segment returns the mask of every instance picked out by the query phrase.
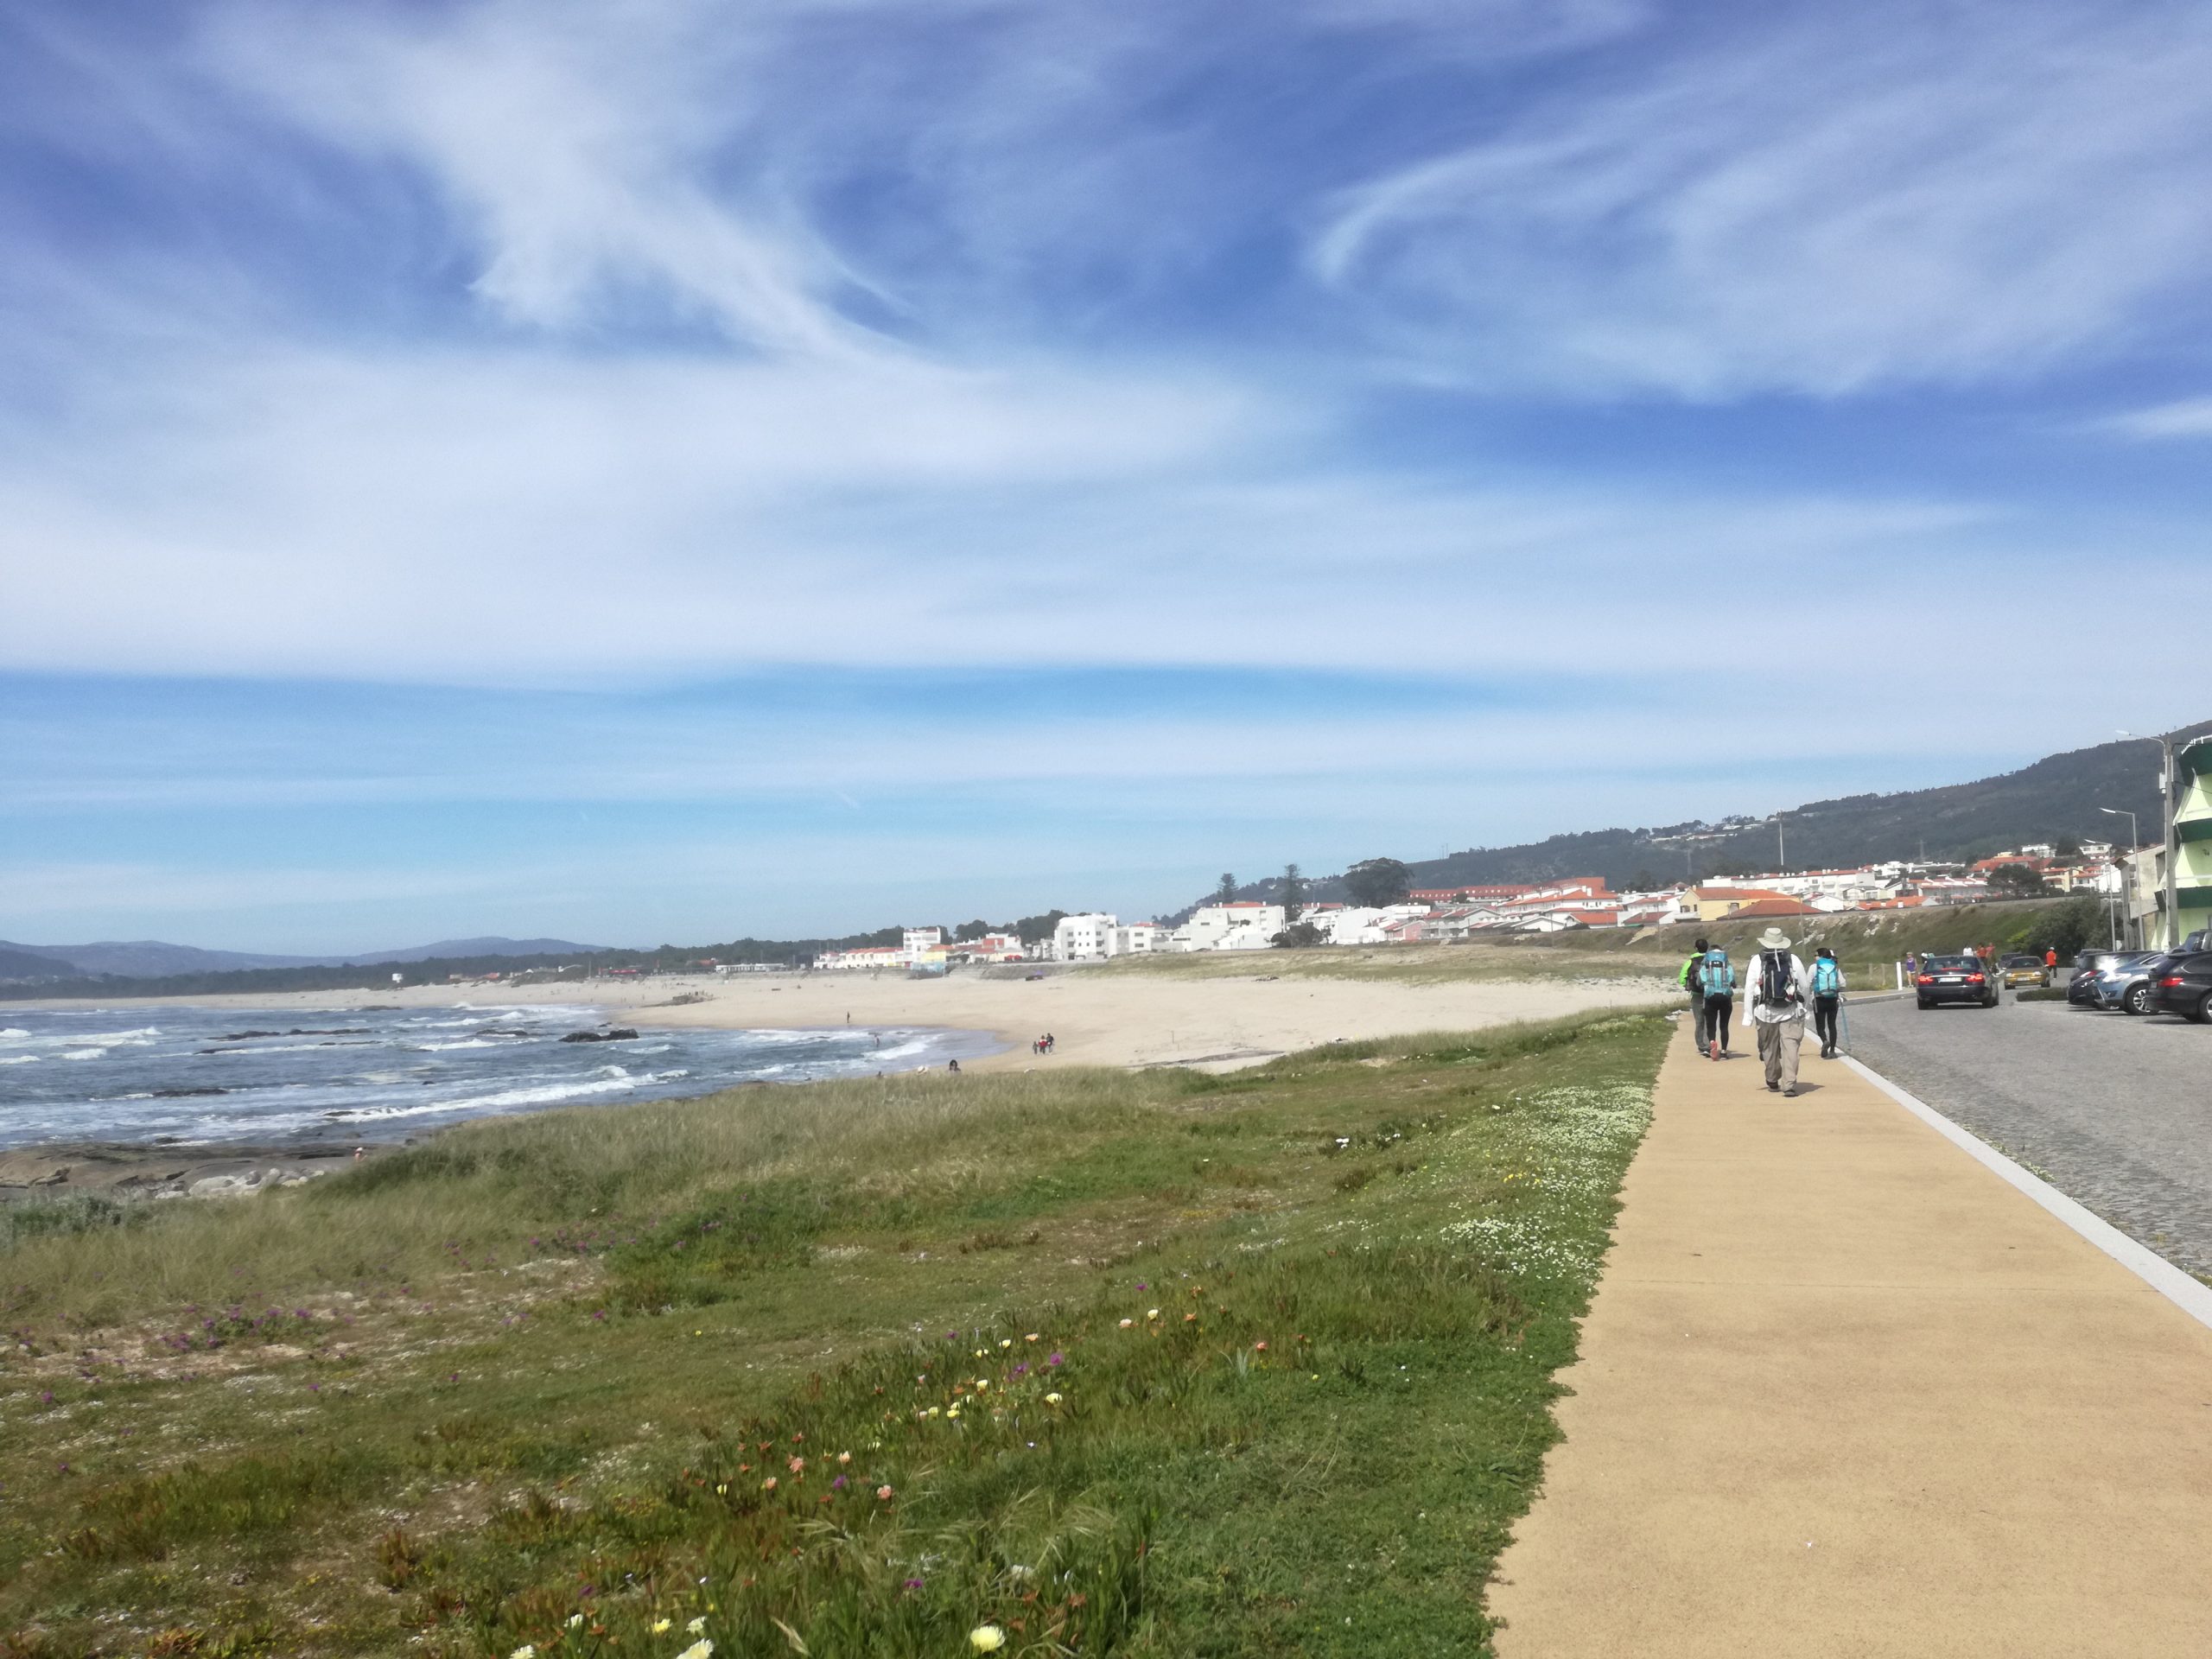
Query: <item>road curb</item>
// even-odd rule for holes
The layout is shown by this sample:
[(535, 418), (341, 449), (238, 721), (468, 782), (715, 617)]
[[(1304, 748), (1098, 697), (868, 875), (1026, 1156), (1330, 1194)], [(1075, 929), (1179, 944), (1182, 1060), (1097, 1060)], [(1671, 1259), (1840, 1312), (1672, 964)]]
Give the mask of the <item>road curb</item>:
[(2202, 1324), (2212, 1328), (2212, 1288), (2180, 1269), (1942, 1114), (1854, 1058), (1844, 1054), (1841, 1060), (1868, 1082), (1941, 1134)]

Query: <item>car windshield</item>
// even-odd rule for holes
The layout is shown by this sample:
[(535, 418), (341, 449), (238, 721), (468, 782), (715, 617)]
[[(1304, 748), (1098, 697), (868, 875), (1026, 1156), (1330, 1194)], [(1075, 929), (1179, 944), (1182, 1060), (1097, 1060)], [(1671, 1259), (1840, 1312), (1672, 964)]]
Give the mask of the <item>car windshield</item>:
[(2008, 967), (2039, 967), (2041, 963), (2039, 958), (2025, 955), (2013, 955), (2003, 957), (2003, 965)]
[(1980, 969), (1981, 963), (1977, 958), (1962, 956), (1934, 957), (1928, 960), (1927, 966), (1931, 970), (1943, 972), (1970, 971)]

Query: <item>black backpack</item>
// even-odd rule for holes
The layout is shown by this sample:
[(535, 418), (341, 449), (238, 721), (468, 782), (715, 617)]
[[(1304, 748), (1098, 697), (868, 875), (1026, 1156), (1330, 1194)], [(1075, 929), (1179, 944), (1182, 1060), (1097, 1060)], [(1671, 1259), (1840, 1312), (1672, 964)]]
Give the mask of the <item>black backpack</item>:
[(1788, 951), (1768, 950), (1761, 954), (1761, 1001), (1771, 1006), (1796, 1006), (1800, 1001), (1794, 966)]

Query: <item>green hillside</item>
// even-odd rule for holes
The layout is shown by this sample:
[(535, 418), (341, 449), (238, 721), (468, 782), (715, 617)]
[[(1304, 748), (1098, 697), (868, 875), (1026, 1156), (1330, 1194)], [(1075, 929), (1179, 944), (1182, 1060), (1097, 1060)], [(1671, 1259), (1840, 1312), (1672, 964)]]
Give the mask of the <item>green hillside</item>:
[[(1845, 868), (1896, 858), (1970, 861), (2027, 842), (2126, 839), (2126, 823), (2098, 810), (2107, 806), (2137, 812), (2143, 840), (2155, 841), (2160, 819), (2156, 747), (2147, 740), (2118, 741), (2047, 757), (2018, 771), (1958, 785), (1889, 794), (1866, 794), (1807, 803), (1784, 812), (1788, 861), (1790, 868)], [(1437, 859), (1405, 861), (1417, 888), (1471, 884), (1536, 883), (1577, 876), (1602, 876), (1618, 888), (1706, 875), (1771, 871), (1777, 861), (1774, 824), (1738, 822), (1565, 833), (1534, 843), (1464, 850)], [(1315, 899), (1348, 897), (1334, 877), (1308, 883)], [(1280, 883), (1271, 879), (1240, 888), (1242, 898), (1268, 899)], [(2212, 732), (2210, 721), (2177, 732), (2182, 739)]]

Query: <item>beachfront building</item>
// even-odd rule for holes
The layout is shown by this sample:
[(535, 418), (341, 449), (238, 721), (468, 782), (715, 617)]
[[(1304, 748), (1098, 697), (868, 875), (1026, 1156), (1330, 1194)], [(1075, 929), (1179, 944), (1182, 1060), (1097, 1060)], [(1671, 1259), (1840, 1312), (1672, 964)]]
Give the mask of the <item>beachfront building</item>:
[(1175, 930), (1164, 948), (1188, 951), (1200, 951), (1268, 948), (1287, 924), (1285, 907), (1253, 900), (1201, 906), (1184, 925)]
[(1135, 954), (1149, 954), (1158, 949), (1162, 931), (1156, 923), (1147, 921), (1117, 925), (1113, 929), (1109, 955), (1117, 957)]
[(890, 946), (855, 947), (820, 952), (815, 959), (814, 967), (817, 971), (855, 971), (864, 969), (905, 969), (908, 964), (908, 958), (903, 948)]
[(1119, 925), (1117, 917), (1106, 912), (1085, 912), (1063, 917), (1056, 925), (1052, 941), (1052, 958), (1063, 962), (1103, 960), (1114, 954), (1115, 933)]
[(1427, 915), (1429, 906), (1427, 903), (1408, 903), (1377, 907), (1319, 904), (1300, 918), (1313, 923), (1329, 945), (1378, 945), (1394, 942), (1386, 932), (1389, 925)]
[(1018, 936), (1009, 933), (987, 933), (975, 939), (956, 943), (947, 947), (947, 955), (953, 959), (974, 963), (1014, 963), (1024, 960), (1027, 954), (1023, 943)]

